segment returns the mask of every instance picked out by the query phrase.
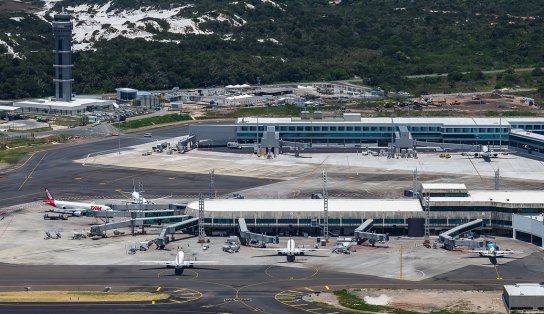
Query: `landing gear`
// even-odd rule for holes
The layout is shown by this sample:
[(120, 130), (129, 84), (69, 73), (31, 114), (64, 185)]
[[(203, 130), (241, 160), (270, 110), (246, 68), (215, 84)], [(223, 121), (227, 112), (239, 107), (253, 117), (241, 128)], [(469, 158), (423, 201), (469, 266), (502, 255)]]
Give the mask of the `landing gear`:
[(287, 262), (295, 262), (295, 256), (293, 255), (287, 255)]
[(181, 276), (183, 273), (183, 268), (175, 268), (175, 275), (177, 276)]

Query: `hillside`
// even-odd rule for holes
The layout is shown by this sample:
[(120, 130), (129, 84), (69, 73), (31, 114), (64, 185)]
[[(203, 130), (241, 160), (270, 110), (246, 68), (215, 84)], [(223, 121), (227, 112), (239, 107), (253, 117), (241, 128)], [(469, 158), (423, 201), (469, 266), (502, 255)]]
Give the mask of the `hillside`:
[(256, 83), (258, 76), (262, 83), (294, 81), (347, 79), (356, 75), (364, 78), (365, 83), (393, 90), (407, 87), (403, 75), (485, 70), (543, 65), (544, 47), (543, 8), (539, 0), (516, 1), (510, 0), (484, 1), (444, 0), (385, 0), (343, 1), (337, 6), (318, 0), (246, 0), (242, 1), (202, 0), (31, 0), (40, 8), (25, 12), (0, 9), (0, 98), (8, 99), (52, 94), (51, 76), (52, 70), (50, 15), (63, 9), (74, 16), (75, 89), (79, 94), (110, 91), (119, 86), (129, 86), (142, 89), (163, 89), (175, 86), (188, 87), (240, 83)]

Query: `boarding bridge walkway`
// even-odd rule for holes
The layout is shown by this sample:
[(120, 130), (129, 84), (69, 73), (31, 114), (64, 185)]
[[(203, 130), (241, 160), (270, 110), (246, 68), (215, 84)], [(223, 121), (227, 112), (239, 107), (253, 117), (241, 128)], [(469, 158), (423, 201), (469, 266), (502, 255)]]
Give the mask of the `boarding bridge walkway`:
[(121, 217), (132, 218), (159, 218), (163, 216), (177, 216), (182, 214), (184, 210), (132, 210), (128, 211), (124, 210), (114, 210), (110, 211), (91, 211), (86, 215), (99, 218), (117, 218)]
[(242, 240), (245, 244), (247, 244), (252, 240), (257, 240), (264, 243), (271, 243), (276, 244), (277, 242), (277, 238), (273, 236), (267, 236), (267, 235), (250, 232), (247, 227), (247, 225), (244, 218), (238, 218), (238, 223), (240, 231), (240, 236)]
[(129, 211), (140, 210), (144, 211), (149, 210), (184, 210), (188, 204), (184, 203), (180, 203), (160, 204), (145, 204), (129, 203), (124, 204), (105, 204), (113, 210), (122, 211)]
[(446, 150), (450, 150), (459, 151), (457, 150), (466, 151), (480, 151), (482, 146), (478, 145), (461, 144), (447, 143), (440, 143), (434, 142), (418, 141), (417, 140), (414, 142), (416, 147), (439, 147)]
[(358, 244), (361, 244), (367, 241), (373, 246), (377, 243), (384, 243), (389, 241), (389, 234), (380, 234), (369, 231), (373, 223), (373, 219), (366, 219), (360, 226), (355, 229), (354, 233), (357, 240)]
[(485, 247), (485, 241), (476, 241), (468, 239), (461, 239), (455, 238), (460, 234), (467, 232), (483, 225), (483, 219), (477, 219), (467, 223), (457, 226), (439, 235), (439, 241), (444, 244), (444, 247), (449, 250), (451, 250), (458, 246), (462, 246), (474, 248)]
[(90, 227), (90, 233), (96, 235), (105, 235), (107, 230), (111, 230), (119, 228), (130, 227), (137, 227), (145, 225), (157, 225), (165, 223), (179, 222), (184, 221), (191, 217), (188, 215), (177, 215), (173, 216), (154, 217), (134, 218), (118, 222), (104, 223), (105, 224), (94, 225)]
[(159, 249), (164, 249), (165, 245), (170, 241), (168, 235), (171, 235), (171, 239), (173, 240), (173, 236), (175, 232), (184, 229), (186, 229), (193, 226), (198, 225), (198, 218), (191, 218), (186, 220), (176, 223), (170, 225), (163, 228), (160, 233), (158, 238), (155, 239), (155, 243)]

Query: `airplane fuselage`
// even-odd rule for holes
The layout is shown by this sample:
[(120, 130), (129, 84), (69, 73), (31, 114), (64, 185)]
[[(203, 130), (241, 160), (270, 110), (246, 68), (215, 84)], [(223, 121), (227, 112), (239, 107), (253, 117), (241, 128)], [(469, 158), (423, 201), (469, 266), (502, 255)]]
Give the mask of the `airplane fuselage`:
[(61, 209), (83, 210), (92, 211), (103, 211), (112, 210), (109, 206), (87, 203), (74, 202), (54, 200), (48, 200), (47, 203), (52, 206)]

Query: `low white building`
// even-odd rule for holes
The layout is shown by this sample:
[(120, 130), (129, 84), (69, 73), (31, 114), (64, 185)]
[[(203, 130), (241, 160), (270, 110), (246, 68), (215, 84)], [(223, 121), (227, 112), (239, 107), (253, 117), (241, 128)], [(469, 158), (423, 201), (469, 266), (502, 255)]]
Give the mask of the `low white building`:
[(227, 106), (250, 106), (263, 105), (267, 103), (268, 99), (265, 97), (246, 94), (242, 94), (244, 95), (230, 96), (225, 98), (224, 104)]
[(31, 112), (47, 114), (74, 115), (81, 115), (88, 111), (91, 111), (96, 109), (103, 110), (112, 108), (114, 101), (112, 100), (107, 100), (87, 98), (74, 98), (71, 102), (61, 101), (57, 101), (50, 98), (45, 98), (43, 99), (35, 99), (17, 102), (14, 103), (14, 105), (21, 108), (21, 112)]
[(520, 283), (513, 285), (505, 285), (503, 291), (503, 300), (508, 313), (515, 311), (517, 313), (529, 312), (530, 313), (542, 313), (544, 310), (544, 285), (537, 283)]

